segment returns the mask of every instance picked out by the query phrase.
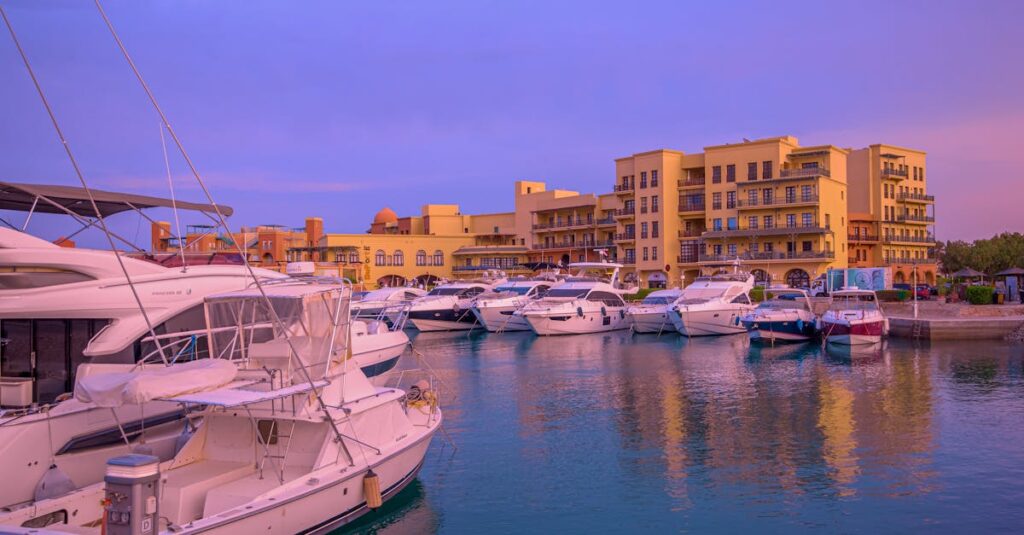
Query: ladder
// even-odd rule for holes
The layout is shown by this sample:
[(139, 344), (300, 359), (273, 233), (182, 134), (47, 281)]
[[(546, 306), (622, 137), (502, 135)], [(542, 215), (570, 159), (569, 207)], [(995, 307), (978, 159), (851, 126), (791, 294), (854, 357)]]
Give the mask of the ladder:
[(912, 325), (912, 330), (911, 337), (914, 339), (918, 339), (922, 338), (923, 334), (923, 322), (918, 319), (914, 319)]

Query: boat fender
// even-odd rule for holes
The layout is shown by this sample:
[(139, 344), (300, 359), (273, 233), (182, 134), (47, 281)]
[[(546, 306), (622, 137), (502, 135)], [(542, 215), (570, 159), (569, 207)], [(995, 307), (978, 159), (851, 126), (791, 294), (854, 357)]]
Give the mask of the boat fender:
[(363, 484), (364, 496), (366, 500), (367, 507), (371, 509), (378, 509), (382, 504), (382, 497), (380, 487), (379, 477), (370, 469), (364, 477)]
[(577, 315), (582, 318), (583, 316), (584, 318), (584, 313), (582, 307), (577, 307)]
[(802, 332), (804, 329), (804, 321), (800, 318), (798, 318), (796, 323), (798, 332)]
[(607, 316), (607, 312), (605, 307), (603, 305), (600, 310), (601, 310), (601, 314), (603, 318), (604, 317)]
[(822, 323), (820, 318), (816, 317), (814, 321), (814, 324), (815, 330), (822, 330)]
[(734, 325), (739, 326), (740, 324), (740, 318), (737, 314), (737, 316), (734, 316)]
[(625, 317), (625, 311), (620, 309), (619, 314), (620, 312), (620, 319), (624, 319)]
[(68, 494), (78, 488), (68, 475), (58, 468), (56, 464), (52, 464), (40, 479), (36, 486), (34, 493), (34, 500), (37, 501), (54, 498)]
[(460, 311), (460, 307), (458, 303), (455, 303), (452, 308), (452, 310), (456, 313), (458, 313)]

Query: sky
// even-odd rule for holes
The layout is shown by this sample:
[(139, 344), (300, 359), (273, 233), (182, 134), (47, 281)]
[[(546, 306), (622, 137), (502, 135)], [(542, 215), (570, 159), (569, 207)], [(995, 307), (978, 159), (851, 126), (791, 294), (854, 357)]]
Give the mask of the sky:
[[(611, 190), (615, 158), (660, 147), (697, 153), (705, 146), (778, 135), (795, 135), (804, 145), (829, 144), (857, 148), (881, 142), (927, 150), (929, 191), (935, 194), (938, 239), (977, 239), (1005, 231), (1023, 231), (1024, 107), (1024, 1), (677, 2), (289, 2), (105, 1), (104, 7), (217, 201), (235, 208), (232, 225), (278, 224), (301, 227), (306, 216), (321, 216), (329, 232), (363, 232), (381, 206), (414, 216), (425, 203), (456, 203), (467, 213), (511, 211), (514, 180), (544, 180), (549, 186), (592, 193)], [(158, 119), (90, 0), (2, 0), (89, 182), (94, 187), (165, 196), (169, 193)], [(76, 185), (77, 181), (6, 30), (0, 34), (0, 180)], [(178, 198), (203, 199), (180, 156), (171, 153), (170, 168)], [(121, 215), (113, 226), (146, 242), (149, 226), (135, 215)], [(61, 235), (45, 217), (29, 231)]]

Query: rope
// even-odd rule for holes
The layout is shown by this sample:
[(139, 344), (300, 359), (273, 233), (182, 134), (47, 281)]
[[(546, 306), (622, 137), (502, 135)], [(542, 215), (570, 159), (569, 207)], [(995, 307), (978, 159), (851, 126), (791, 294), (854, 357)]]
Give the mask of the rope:
[(157, 339), (154, 327), (146, 311), (141, 299), (121, 256), (118, 252), (116, 246), (102, 214), (97, 205), (91, 189), (88, 185), (77, 161), (38, 80), (27, 56), (18, 39), (5, 10), (0, 5), (0, 13), (39, 96), (48, 114), (57, 135), (83, 188), (87, 195), (92, 208), (114, 256), (117, 260), (119, 266), (126, 279), (132, 294), (146, 323), (148, 330), (160, 352), (161, 357), (165, 365), (168, 364), (168, 359), (163, 347)]

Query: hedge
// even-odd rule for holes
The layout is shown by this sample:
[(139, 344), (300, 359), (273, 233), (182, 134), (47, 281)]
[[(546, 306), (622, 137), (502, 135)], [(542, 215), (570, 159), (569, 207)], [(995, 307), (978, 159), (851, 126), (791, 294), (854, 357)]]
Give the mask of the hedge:
[(749, 291), (749, 297), (752, 302), (760, 302), (764, 300), (764, 287), (756, 286)]
[(970, 286), (966, 288), (966, 299), (970, 304), (979, 305), (985, 305), (993, 303), (994, 288), (990, 286)]
[(880, 290), (876, 292), (877, 300), (884, 302), (898, 302), (910, 300), (910, 290)]

